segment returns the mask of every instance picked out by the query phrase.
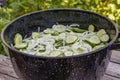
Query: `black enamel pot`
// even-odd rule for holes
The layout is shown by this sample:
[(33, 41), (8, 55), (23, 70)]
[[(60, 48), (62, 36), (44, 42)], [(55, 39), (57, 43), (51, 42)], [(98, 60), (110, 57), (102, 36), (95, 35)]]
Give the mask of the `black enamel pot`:
[[(118, 35), (118, 29), (115, 23), (109, 19), (108, 18), (96, 13), (88, 11), (73, 9), (54, 9), (50, 10), (43, 10), (27, 14), (20, 17), (14, 20), (7, 25), (2, 31), (1, 35), (3, 43), (5, 44), (8, 49), (12, 63), (16, 72), (21, 79), (24, 80), (100, 80), (100, 79), (104, 74), (106, 68), (111, 54), (111, 49), (120, 47), (119, 46), (119, 44), (113, 44), (116, 39), (117, 39)], [(12, 47), (11, 48), (11, 44), (13, 44), (13, 39), (15, 34), (18, 33), (22, 34), (22, 36), (26, 36), (24, 35), (29, 34), (33, 31), (37, 31), (39, 26), (41, 30), (42, 31), (47, 28), (52, 26), (52, 25), (57, 23), (68, 25), (74, 23), (76, 23), (80, 25), (80, 28), (87, 29), (89, 24), (93, 24), (97, 30), (101, 29), (105, 29), (109, 35), (110, 36), (110, 40), (108, 44), (101, 48), (97, 50), (87, 53), (74, 56), (62, 57), (47, 57), (35, 56), (23, 53), (16, 50)]]

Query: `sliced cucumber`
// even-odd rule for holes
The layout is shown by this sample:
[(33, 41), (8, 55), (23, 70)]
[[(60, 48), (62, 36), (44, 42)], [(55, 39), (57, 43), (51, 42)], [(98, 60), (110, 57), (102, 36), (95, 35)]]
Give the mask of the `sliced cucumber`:
[(77, 52), (72, 55), (79, 55), (81, 53), (77, 53)]
[(73, 54), (73, 52), (71, 51), (68, 51), (64, 52), (64, 55), (67, 56), (72, 56)]
[(101, 44), (96, 46), (92, 49), (94, 50), (98, 49), (106, 45), (103, 44)]
[(53, 31), (55, 32), (51, 34), (54, 36), (58, 36), (59, 34), (59, 32), (55, 31)]
[(39, 50), (39, 52), (44, 52), (46, 50), (45, 47), (40, 47)]
[(48, 54), (47, 54), (43, 52), (40, 52), (35, 55), (40, 56), (45, 56), (49, 57)]
[(14, 43), (15, 45), (23, 43), (22, 42), (22, 35), (18, 33), (17, 33), (14, 38)]
[(51, 28), (47, 28), (41, 32), (32, 32), (32, 33), (31, 37), (27, 38), (23, 40), (22, 39), (22, 35), (18, 33), (15, 35), (14, 40), (14, 47), (18, 50), (20, 51), (29, 53), (33, 55), (43, 56), (50, 57), (59, 57), (68, 56), (79, 55), (90, 51), (95, 50), (104, 46), (108, 43), (110, 37), (104, 29), (100, 29), (99, 31), (95, 32), (95, 28), (94, 25), (90, 24), (88, 27), (88, 30), (81, 29), (80, 30), (79, 25), (73, 25), (73, 24), (68, 27), (69, 26), (65, 26), (60, 24), (58, 25), (53, 25), (53, 27)]
[(98, 36), (95, 35), (91, 37), (87, 40), (91, 43), (94, 44), (99, 44), (100, 42), (100, 40)]
[(52, 29), (48, 28), (43, 31), (45, 34), (54, 34), (56, 32)]
[(60, 57), (64, 56), (64, 53), (61, 51), (55, 50), (50, 52), (50, 56), (55, 57)]
[(74, 27), (69, 27), (68, 30), (70, 30), (74, 32), (81, 33), (85, 32), (86, 30)]
[(14, 47), (18, 49), (22, 49), (27, 47), (27, 43), (22, 43), (20, 44), (16, 44)]
[(106, 34), (102, 36), (101, 35), (100, 40), (103, 42), (108, 42), (109, 40), (109, 36)]
[(57, 25), (53, 25), (53, 30), (57, 31), (58, 32), (64, 32), (66, 30), (66, 26), (59, 24)]
[(95, 31), (95, 27), (91, 24), (90, 26), (89, 24), (88, 30), (92, 32), (93, 32)]
[(90, 45), (92, 48), (97, 45), (92, 43), (88, 40), (90, 39), (87, 40), (84, 40), (84, 43)]
[(78, 46), (77, 51), (78, 53), (82, 53), (84, 50), (79, 47)]
[(42, 35), (40, 33), (36, 32), (32, 32), (32, 36), (33, 40), (35, 38), (40, 38)]
[(68, 44), (70, 44), (75, 42), (78, 38), (76, 35), (69, 35), (68, 37), (67, 35), (66, 42)]
[(66, 38), (67, 34), (68, 33), (60, 33), (59, 36), (59, 38), (64, 39)]
[(106, 34), (106, 31), (104, 29), (100, 29), (97, 33), (98, 36), (100, 37), (105, 34)]
[(48, 42), (50, 42), (54, 44), (55, 43), (55, 39), (48, 39)]
[(63, 41), (64, 40), (60, 39), (58, 40), (57, 40), (55, 44), (54, 43), (55, 48), (59, 48), (61, 45), (62, 47)]

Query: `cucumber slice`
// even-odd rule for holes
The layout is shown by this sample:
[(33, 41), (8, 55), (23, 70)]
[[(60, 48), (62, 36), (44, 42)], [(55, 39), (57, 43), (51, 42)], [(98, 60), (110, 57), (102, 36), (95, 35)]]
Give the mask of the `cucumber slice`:
[(50, 52), (50, 56), (54, 57), (58, 57), (56, 56), (60, 57), (64, 56), (64, 53), (60, 51), (56, 50)]
[(18, 33), (16, 35), (15, 33), (14, 42), (15, 45), (23, 43), (22, 42), (22, 35)]
[(39, 52), (44, 52), (46, 50), (44, 46), (42, 46), (39, 48)]
[(46, 51), (46, 45), (38, 45), (40, 46), (35, 46), (37, 47), (33, 48), (33, 50), (38, 52), (39, 53), (40, 52), (41, 53)]
[(55, 48), (59, 48), (61, 45), (62, 47), (63, 41), (64, 40), (60, 39), (58, 40), (57, 40), (55, 44), (54, 43)]
[(43, 52), (39, 52), (35, 55), (40, 56), (44, 56), (49, 57), (49, 55)]
[(22, 43), (20, 44), (16, 44), (14, 47), (17, 49), (22, 49), (27, 47), (27, 43)]
[(77, 52), (72, 55), (79, 55), (81, 53), (77, 53)]
[(66, 38), (67, 34), (68, 33), (63, 32), (65, 33), (60, 33), (59, 36), (59, 38), (64, 39)]
[(53, 31), (55, 32), (51, 34), (54, 36), (58, 36), (59, 34), (59, 32), (55, 31)]
[(95, 27), (91, 24), (90, 26), (89, 24), (88, 30), (92, 32), (93, 32), (95, 31)]
[(32, 36), (33, 40), (35, 38), (40, 38), (42, 35), (40, 33), (36, 32), (32, 32)]
[(54, 44), (55, 43), (55, 39), (48, 39), (48, 43), (49, 42)]
[(78, 53), (82, 53), (84, 50), (79, 47), (78, 46), (77, 51)]
[(98, 36), (95, 35), (91, 37), (87, 40), (91, 43), (94, 44), (99, 44), (100, 42), (100, 40)]
[(84, 40), (83, 42), (91, 46), (91, 47), (95, 47), (93, 46), (97, 45), (92, 43), (88, 40)]
[(101, 35), (100, 40), (103, 42), (108, 42), (109, 40), (109, 36), (106, 34), (102, 36)]
[(57, 31), (58, 32), (64, 32), (66, 30), (66, 26), (59, 24), (57, 25), (53, 25), (53, 30)]
[(104, 35), (105, 33), (106, 35), (106, 31), (104, 29), (100, 29), (97, 33), (98, 36), (100, 37)]
[(96, 46), (92, 49), (94, 50), (98, 49), (106, 45), (103, 44), (101, 44)]
[(72, 56), (73, 54), (73, 52), (71, 51), (67, 51), (63, 54), (66, 56)]
[(86, 30), (74, 27), (69, 27), (68, 30), (70, 30), (74, 32), (81, 33), (85, 32)]
[(78, 38), (78, 37), (74, 35), (69, 35), (71, 36), (67, 36), (66, 41), (67, 44), (70, 44), (75, 42)]
[(54, 34), (56, 32), (52, 29), (47, 28), (47, 30), (46, 28), (43, 32), (46, 34)]

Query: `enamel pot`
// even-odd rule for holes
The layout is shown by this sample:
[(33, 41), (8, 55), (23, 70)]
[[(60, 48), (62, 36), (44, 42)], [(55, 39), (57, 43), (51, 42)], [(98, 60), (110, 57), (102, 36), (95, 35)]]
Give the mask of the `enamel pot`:
[[(22, 80), (100, 80), (104, 74), (110, 58), (112, 49), (119, 48), (120, 46), (119, 44), (115, 44), (114, 42), (118, 37), (118, 28), (115, 23), (108, 18), (99, 14), (89, 11), (82, 10), (76, 9), (53, 9), (49, 10), (42, 10), (35, 12), (29, 13), (17, 18), (9, 23), (10, 24), (6, 25), (2, 31), (1, 36), (3, 42), (7, 48), (9, 52), (10, 58), (12, 62), (14, 68), (17, 74), (20, 78)], [(78, 55), (73, 56), (61, 57), (46, 57), (31, 55), (18, 51), (11, 46), (11, 44), (13, 44), (14, 35), (17, 33), (19, 33), (23, 35), (21, 36), (30, 35), (31, 35), (31, 32), (39, 30), (38, 29), (38, 27), (40, 27), (40, 31), (43, 31), (44, 29), (52, 27), (53, 24), (57, 24), (56, 23), (67, 25), (69, 25), (75, 23), (80, 25), (80, 28), (85, 29), (87, 29), (89, 24), (93, 24), (95, 26), (96, 30), (105, 29), (108, 34), (109, 34), (110, 38), (110, 40), (108, 44), (107, 44), (103, 47), (94, 51)]]

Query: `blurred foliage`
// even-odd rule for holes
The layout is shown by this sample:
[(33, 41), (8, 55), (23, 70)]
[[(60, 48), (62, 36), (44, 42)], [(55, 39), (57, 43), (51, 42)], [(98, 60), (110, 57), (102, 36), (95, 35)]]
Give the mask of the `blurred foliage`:
[[(35, 11), (40, 10), (46, 9), (61, 8), (75, 8), (87, 10), (93, 11), (104, 15), (108, 17), (114, 21), (118, 26), (119, 28), (120, 26), (120, 0), (8, 0), (2, 4), (5, 6), (2, 8), (0, 8), (0, 32), (4, 26), (9, 22), (15, 18), (24, 14)], [(0, 42), (1, 43), (0, 46), (0, 51), (1, 51), (0, 53), (6, 53), (3, 51), (7, 49), (4, 49), (4, 46), (1, 46), (3, 45), (1, 41)], [(120, 27), (119, 30), (120, 32)]]

